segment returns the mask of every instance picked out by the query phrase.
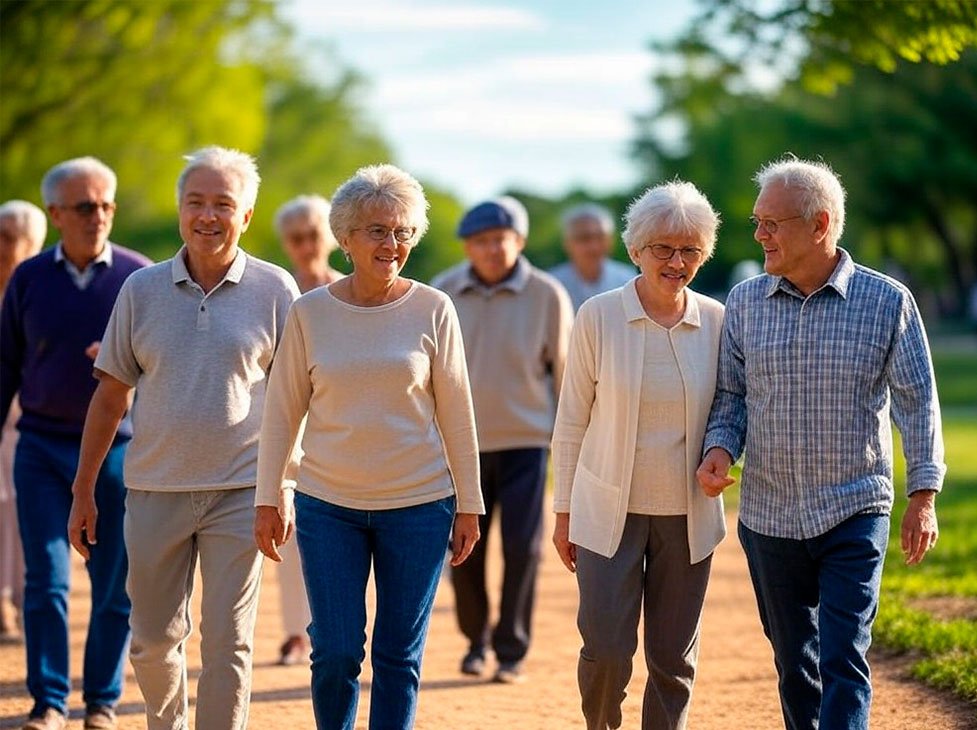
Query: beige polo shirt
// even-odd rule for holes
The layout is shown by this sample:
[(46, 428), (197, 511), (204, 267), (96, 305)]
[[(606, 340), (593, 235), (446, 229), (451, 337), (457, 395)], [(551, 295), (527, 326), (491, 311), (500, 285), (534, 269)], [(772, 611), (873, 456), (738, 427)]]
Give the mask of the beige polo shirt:
[(457, 309), (461, 325), (473, 396), (480, 452), (488, 452), (520, 448), (549, 447), (573, 319), (573, 310), (568, 294), (555, 278), (531, 265), (525, 257), (520, 256), (512, 276), (492, 287), (487, 287), (473, 276), (469, 262), (465, 262), (436, 276), (432, 284), (448, 293)]
[(152, 491), (182, 491), (250, 487), (256, 483), (258, 441), (267, 380), (289, 308), (299, 293), (293, 278), (283, 269), (239, 251), (223, 280), (207, 294), (191, 278), (185, 264), (185, 247), (174, 258), (131, 274), (121, 289), (103, 339), (94, 367), (137, 389), (132, 411), (133, 435), (125, 458), (124, 473), (127, 488)]

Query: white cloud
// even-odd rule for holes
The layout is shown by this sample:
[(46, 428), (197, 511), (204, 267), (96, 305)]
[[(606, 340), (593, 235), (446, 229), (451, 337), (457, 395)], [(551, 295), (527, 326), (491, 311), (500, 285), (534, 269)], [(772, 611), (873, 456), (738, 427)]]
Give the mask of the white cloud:
[(342, 6), (331, 3), (322, 3), (318, 0), (300, 0), (295, 5), (297, 15), (329, 32), (342, 31), (354, 31), (359, 33), (452, 30), (539, 30), (545, 26), (541, 16), (526, 10), (510, 7), (482, 7), (474, 5), (452, 4), (431, 4), (411, 6), (402, 4), (361, 2)]

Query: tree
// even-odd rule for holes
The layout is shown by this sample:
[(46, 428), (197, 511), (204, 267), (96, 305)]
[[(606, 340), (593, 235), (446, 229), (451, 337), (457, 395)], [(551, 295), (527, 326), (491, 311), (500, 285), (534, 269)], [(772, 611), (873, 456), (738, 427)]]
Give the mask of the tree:
[[(722, 38), (726, 56), (740, 66), (750, 55), (761, 64), (777, 64), (786, 58), (789, 64), (799, 64), (800, 77), (808, 90), (829, 94), (834, 92), (838, 85), (851, 83), (857, 64), (870, 65), (887, 72), (894, 72), (902, 61), (943, 65), (959, 60), (964, 51), (977, 45), (977, 3), (970, 0), (777, 0), (701, 0), (704, 9), (691, 24), (685, 39)], [(793, 71), (780, 63), (781, 70), (789, 74)]]

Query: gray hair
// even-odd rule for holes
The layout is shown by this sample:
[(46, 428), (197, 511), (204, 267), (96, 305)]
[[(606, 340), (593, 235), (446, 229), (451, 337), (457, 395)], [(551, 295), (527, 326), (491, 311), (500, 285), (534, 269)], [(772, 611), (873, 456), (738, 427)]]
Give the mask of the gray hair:
[(11, 218), (19, 230), (23, 233), (30, 243), (32, 254), (40, 250), (44, 242), (47, 231), (47, 222), (45, 214), (42, 210), (31, 202), (14, 199), (0, 205), (0, 220)]
[(754, 179), (761, 191), (769, 185), (780, 184), (785, 188), (799, 191), (800, 214), (807, 220), (811, 220), (819, 211), (827, 211), (829, 215), (829, 224), (827, 232), (828, 243), (834, 246), (840, 239), (844, 228), (846, 193), (837, 175), (830, 166), (822, 161), (801, 160), (789, 154), (780, 159), (766, 164), (755, 174)]
[(703, 249), (703, 262), (713, 255), (720, 218), (719, 214), (714, 210), (706, 197), (694, 184), (676, 179), (650, 188), (631, 203), (624, 218), (626, 224), (622, 237), (628, 251), (632, 254), (654, 237), (664, 235), (686, 235), (699, 239)]
[(338, 188), (333, 196), (329, 220), (331, 229), (338, 240), (345, 239), (358, 224), (361, 208), (369, 205), (388, 206), (404, 213), (410, 218), (410, 224), (417, 229), (413, 245), (418, 243), (428, 229), (429, 224), (427, 213), (429, 205), (421, 185), (413, 176), (391, 164), (381, 164), (362, 167), (348, 180)]
[(114, 171), (103, 162), (92, 156), (85, 156), (67, 160), (57, 164), (48, 171), (44, 176), (41, 183), (41, 195), (45, 206), (58, 205), (63, 203), (59, 189), (66, 180), (78, 177), (87, 176), (99, 178), (108, 183), (109, 188), (108, 193), (109, 201), (114, 201), (115, 194), (117, 189), (117, 177)]
[(257, 165), (253, 157), (241, 151), (217, 146), (207, 146), (184, 156), (187, 163), (177, 179), (177, 205), (181, 202), (187, 178), (194, 171), (201, 168), (207, 168), (235, 175), (240, 181), (242, 185), (240, 204), (247, 210), (254, 208), (261, 178), (258, 172)]
[(279, 237), (283, 237), (284, 232), (288, 224), (296, 220), (307, 220), (322, 234), (326, 245), (329, 250), (335, 249), (338, 245), (329, 225), (329, 219), (331, 207), (330, 202), (320, 195), (310, 194), (312, 195), (300, 195), (284, 203), (276, 212), (274, 219), (274, 225)]
[(582, 203), (566, 210), (561, 217), (562, 229), (565, 235), (571, 226), (579, 220), (596, 220), (606, 234), (613, 234), (615, 227), (613, 216), (604, 206), (593, 203)]

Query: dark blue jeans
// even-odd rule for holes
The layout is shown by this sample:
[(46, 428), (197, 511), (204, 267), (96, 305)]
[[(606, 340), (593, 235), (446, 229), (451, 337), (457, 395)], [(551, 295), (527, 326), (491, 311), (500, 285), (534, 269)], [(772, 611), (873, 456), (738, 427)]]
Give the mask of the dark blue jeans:
[[(15, 451), (14, 472), (19, 527), (24, 551), (26, 574), (23, 615), (27, 658), (27, 685), (37, 711), (51, 706), (65, 714), (70, 690), (68, 616), (70, 577), (70, 548), (66, 529), (72, 501), (71, 487), (78, 462), (80, 439), (57, 437), (23, 431)], [(91, 558), (86, 564), (91, 584), (91, 608), (83, 669), (83, 698), (86, 704), (115, 705), (121, 694), (129, 634), (130, 603), (125, 590), (127, 562), (123, 533), (125, 487), (122, 472), (125, 444), (111, 447), (97, 479), (95, 495), (98, 510), (97, 543), (91, 547)]]
[(773, 648), (785, 725), (790, 730), (855, 730), (868, 727), (872, 691), (867, 654), (871, 640), (871, 628), (878, 609), (878, 597), (889, 530), (889, 515), (869, 514), (853, 516), (820, 536), (804, 540), (781, 539), (762, 535), (739, 523), (738, 533), (748, 560), (762, 624)]
[(298, 543), (312, 618), (309, 630), (312, 649), (312, 700), (317, 727), (323, 730), (353, 730), (359, 697), (359, 676), (365, 651), (367, 613), (365, 596), (371, 565), (375, 572), (376, 604), (371, 656), (373, 671), (369, 728), (379, 730), (412, 727), (416, 710), (422, 654), (436, 591), (454, 519), (455, 497), (405, 508), (371, 511), (348, 509), (297, 492), (295, 500)]
[[(483, 653), (490, 639), (499, 662), (517, 662), (523, 659), (530, 646), (536, 579), (540, 558), (545, 484), (548, 451), (542, 447), (480, 453), (481, 486), (486, 512), (479, 519), (481, 537), (469, 558), (451, 571), (459, 627), (469, 642), (469, 651)], [(500, 510), (502, 548), (504, 567), (498, 622), (494, 629), (490, 628), (486, 570), (487, 540), (496, 507)]]

